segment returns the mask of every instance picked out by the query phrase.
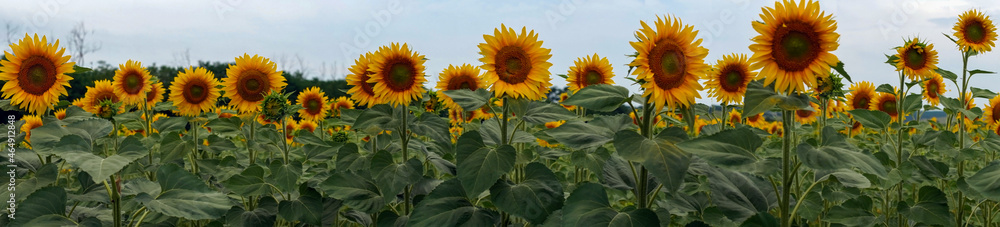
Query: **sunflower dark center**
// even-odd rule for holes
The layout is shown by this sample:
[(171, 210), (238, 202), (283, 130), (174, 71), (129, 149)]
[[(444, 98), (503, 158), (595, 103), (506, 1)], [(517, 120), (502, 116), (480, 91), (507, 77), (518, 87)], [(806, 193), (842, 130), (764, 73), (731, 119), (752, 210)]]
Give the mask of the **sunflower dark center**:
[(894, 100), (890, 101), (886, 100), (881, 103), (880, 108), (882, 111), (887, 113), (892, 116), (898, 115), (897, 114), (897, 105), (895, 101)]
[(904, 64), (909, 68), (918, 70), (924, 68), (927, 62), (925, 50), (921, 47), (916, 45), (911, 46), (913, 47), (907, 49), (904, 54), (903, 57)]
[(649, 55), (649, 65), (650, 69), (653, 73), (653, 78), (656, 85), (665, 90), (670, 90), (682, 86), (686, 73), (686, 61), (684, 54), (678, 45), (672, 42), (664, 40), (657, 43)]
[(124, 91), (129, 94), (137, 94), (142, 91), (141, 90), (142, 86), (141, 82), (141, 76), (138, 74), (134, 73), (130, 73), (125, 75), (124, 76)]
[(451, 78), (448, 82), (447, 89), (450, 90), (467, 89), (474, 90), (478, 89), (476, 82), (471, 75), (459, 75)]
[(760, 116), (761, 115), (754, 115), (747, 118), (748, 123), (749, 122), (755, 122), (759, 120)]
[(147, 102), (150, 101), (157, 101), (159, 100), (154, 100), (156, 95), (158, 91), (158, 89), (156, 86), (152, 86), (149, 92), (146, 93), (146, 98)]
[(383, 77), (385, 80), (387, 87), (394, 91), (405, 91), (410, 90), (415, 82), (416, 74), (415, 76), (416, 70), (414, 64), (409, 60), (405, 58), (396, 58), (390, 60), (387, 62), (389, 66), (388, 70), (383, 72)]
[(995, 105), (991, 107), (992, 111), (992, 119), (990, 119), (994, 122), (998, 122), (996, 121), (1000, 120), (1000, 105)]
[(257, 70), (249, 70), (243, 72), (240, 76), (236, 84), (237, 88), (236, 89), (241, 98), (250, 102), (256, 102), (262, 100), (266, 94), (267, 90), (269, 87), (269, 81), (264, 73)]
[(364, 92), (370, 95), (374, 95), (375, 94), (373, 88), (375, 84), (376, 83), (371, 83), (367, 82), (370, 78), (369, 74), (364, 74), (366, 75), (361, 75), (361, 87)]
[(782, 69), (786, 71), (799, 71), (806, 70), (819, 56), (822, 50), (818, 34), (816, 33), (811, 25), (797, 21), (784, 23), (776, 29), (772, 45), (774, 49), (772, 55), (776, 63)]
[(321, 110), (321, 105), (320, 100), (319, 100), (315, 97), (311, 97), (305, 102), (306, 111), (311, 114), (315, 115), (320, 113), (322, 109)]
[(927, 86), (927, 94), (932, 98), (937, 98), (938, 96), (939, 85), (935, 83), (929, 83)]
[(528, 55), (522, 48), (515, 46), (507, 46), (500, 49), (495, 56), (495, 70), (498, 75), (499, 79), (509, 84), (519, 84), (525, 81), (528, 77), (532, 68)]
[(39, 56), (32, 56), (23, 61), (18, 76), (18, 84), (24, 92), (34, 95), (41, 95), (48, 91), (56, 82), (56, 66), (47, 58)]
[(208, 90), (207, 92), (208, 86), (204, 82), (195, 80), (189, 82), (186, 86), (182, 94), (185, 99), (188, 103), (195, 104), (199, 104), (206, 100), (208, 95)]
[(584, 87), (587, 86), (595, 84), (599, 84), (603, 82), (604, 78), (600, 73), (596, 71), (591, 69), (586, 72), (584, 76)]
[(744, 71), (740, 70), (735, 66), (729, 65), (722, 69), (722, 71), (720, 74), (722, 77), (720, 81), (720, 87), (724, 90), (728, 92), (739, 92), (746, 82), (747, 76)]
[(984, 42), (986, 37), (986, 29), (981, 21), (972, 21), (974, 22), (967, 23), (964, 29), (965, 33), (965, 38), (968, 40), (978, 44)]
[(870, 101), (872, 97), (866, 94), (861, 94), (854, 96), (852, 106), (853, 109), (869, 109)]
[(800, 118), (807, 118), (812, 116), (813, 112), (814, 111), (802, 110), (796, 110), (796, 115)]

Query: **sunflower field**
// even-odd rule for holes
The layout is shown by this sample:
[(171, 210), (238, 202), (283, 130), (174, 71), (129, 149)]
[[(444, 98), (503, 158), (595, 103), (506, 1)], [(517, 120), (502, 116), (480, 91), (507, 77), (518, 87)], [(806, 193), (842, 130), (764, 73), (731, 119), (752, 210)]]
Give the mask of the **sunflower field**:
[[(349, 71), (347, 97), (329, 97), (318, 87), (289, 91), (284, 74), (265, 56), (243, 54), (218, 77), (201, 66), (184, 69), (166, 85), (138, 61), (121, 63), (112, 80), (96, 80), (83, 96), (70, 101), (66, 90), (75, 74), (90, 70), (76, 65), (56, 41), (30, 34), (13, 44), (0, 63), (0, 80), (4, 81), (0, 108), (25, 113), (19, 120), (9, 115), (5, 156), (10, 180), (1, 226), (1000, 226), (1000, 95), (987, 89), (970, 86), (974, 77), (993, 73), (968, 64), (970, 59), (995, 47), (997, 35), (993, 20), (976, 9), (959, 14), (952, 31), (941, 31), (954, 43), (933, 43), (909, 37), (885, 54), (887, 64), (898, 72), (898, 85), (853, 81), (841, 60), (831, 52), (839, 49), (836, 21), (813, 0), (782, 0), (762, 9), (759, 21), (749, 22), (757, 34), (749, 47), (710, 63), (696, 28), (669, 14), (640, 22), (628, 51), (631, 61), (613, 63), (597, 54), (582, 56), (563, 74), (553, 73), (550, 52), (532, 29), (502, 26), (483, 36), (477, 64), (451, 65), (440, 72), (425, 69), (426, 57), (406, 43), (391, 43), (357, 57)], [(621, 75), (641, 87), (637, 92), (614, 83), (613, 64), (627, 65), (630, 75)], [(555, 101), (549, 101), (552, 74), (566, 78), (568, 90)], [(963, 69), (938, 69), (938, 60), (947, 57), (961, 57)], [(936, 48), (958, 48), (962, 56), (939, 56)], [(705, 94), (723, 104), (711, 106), (694, 101)], [(948, 89), (959, 92), (959, 97), (943, 96)], [(922, 115), (935, 111), (945, 116), (928, 118)], [(982, 106), (972, 103), (975, 98), (990, 100)], [(427, 84), (428, 76), (438, 76), (437, 84)]]

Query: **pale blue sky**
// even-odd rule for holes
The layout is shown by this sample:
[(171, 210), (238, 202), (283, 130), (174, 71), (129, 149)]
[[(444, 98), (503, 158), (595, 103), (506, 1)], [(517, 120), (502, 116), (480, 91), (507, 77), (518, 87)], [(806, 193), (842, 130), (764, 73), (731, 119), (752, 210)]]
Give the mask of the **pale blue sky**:
[[(652, 21), (659, 15), (673, 15), (694, 26), (709, 52), (706, 62), (712, 63), (729, 53), (750, 53), (747, 47), (756, 34), (750, 22), (760, 19), (761, 6), (773, 6), (773, 1), (743, 0), (616, 1), (572, 0), (459, 1), (455, 0), (423, 1), (393, 0), (361, 1), (293, 1), (285, 2), (241, 0), (119, 1), (80, 1), (58, 0), (21, 1), (4, 0), (0, 5), (0, 33), (8, 22), (20, 26), (20, 33), (29, 32), (61, 39), (63, 47), (73, 25), (82, 21), (94, 32), (91, 39), (102, 44), (101, 50), (87, 56), (87, 62), (103, 60), (116, 65), (130, 59), (163, 65), (181, 65), (178, 54), (189, 48), (191, 60), (230, 61), (242, 53), (260, 54), (278, 62), (280, 68), (288, 70), (301, 68), (294, 59), (296, 55), (304, 60), (305, 67), (312, 75), (327, 74), (328, 78), (343, 78), (346, 70), (361, 51), (373, 51), (392, 42), (405, 42), (427, 57), (428, 87), (433, 87), (438, 74), (450, 64), (479, 64), (478, 43), (502, 23), (517, 28), (524, 26), (538, 33), (544, 47), (552, 49), (552, 74), (565, 74), (576, 58), (596, 53), (609, 58), (614, 67), (616, 83), (629, 87), (634, 93), (640, 90), (624, 78), (629, 60), (625, 55), (635, 52), (629, 44), (641, 20)], [(1000, 2), (987, 0), (979, 1), (897, 0), (891, 1), (845, 0), (821, 2), (822, 10), (833, 14), (839, 25), (837, 32), (841, 34), (840, 47), (835, 53), (847, 66), (848, 72), (857, 80), (897, 84), (894, 68), (883, 63), (893, 47), (901, 45), (904, 38), (916, 36), (933, 43), (940, 54), (940, 66), (956, 72), (960, 71), (960, 53), (941, 33), (950, 34), (959, 14), (973, 8), (982, 10), (996, 21), (1000, 11)], [(1000, 54), (994, 52), (972, 58), (970, 67), (1000, 72)], [(973, 79), (975, 86), (1000, 91), (1000, 75), (987, 75)], [(552, 75), (554, 85), (565, 86), (564, 79)], [(954, 85), (948, 84), (949, 96), (956, 96)], [(712, 104), (716, 101), (702, 98), (699, 102)]]

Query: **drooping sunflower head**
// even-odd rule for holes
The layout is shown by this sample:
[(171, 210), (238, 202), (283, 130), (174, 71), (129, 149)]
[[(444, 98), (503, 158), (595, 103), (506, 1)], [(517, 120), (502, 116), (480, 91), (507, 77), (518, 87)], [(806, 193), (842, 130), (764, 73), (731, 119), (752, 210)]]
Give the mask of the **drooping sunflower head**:
[(835, 65), (839, 61), (837, 57), (831, 53), (839, 47), (838, 40), (840, 35), (835, 32), (837, 25), (832, 16), (821, 11), (818, 2), (812, 0), (796, 2), (791, 0), (785, 0), (775, 3), (775, 8), (768, 7), (763, 9), (761, 15), (762, 21), (752, 22), (753, 28), (761, 34), (752, 39), (755, 43), (749, 46), (754, 53), (750, 60), (754, 69), (761, 69), (757, 79), (764, 79), (764, 86), (776, 83), (775, 90), (782, 92), (805, 92), (807, 87), (815, 87), (817, 75), (823, 75), (829, 73), (831, 65)]
[(560, 100), (559, 98), (560, 105), (567, 109), (567, 110), (574, 111), (577, 109), (577, 106), (571, 105), (565, 105), (561, 103), (565, 102), (569, 97), (569, 93), (567, 92), (563, 92), (565, 93), (560, 94)]
[(163, 101), (165, 90), (162, 82), (156, 82), (151, 85), (151, 89), (146, 94), (145, 100), (147, 108), (153, 108), (158, 103)]
[(334, 100), (329, 104), (330, 112), (329, 112), (331, 117), (339, 117), (342, 109), (354, 109), (354, 103), (347, 97), (345, 95)]
[(821, 108), (815, 103), (810, 102), (811, 107), (812, 106), (813, 110), (804, 110), (800, 109), (795, 111), (795, 120), (803, 125), (812, 123), (817, 121), (817, 119), (820, 115), (818, 112)]
[(34, 114), (41, 114), (58, 102), (59, 96), (67, 95), (66, 87), (70, 86), (69, 81), (74, 79), (66, 74), (75, 72), (73, 68), (75, 62), (67, 62), (71, 59), (69, 55), (63, 55), (65, 48), (60, 49), (58, 40), (53, 44), (48, 43), (44, 35), (40, 40), (36, 34), (33, 38), (26, 34), (24, 38), (20, 40), (15, 44), (10, 44), (13, 54), (5, 51), (5, 60), (0, 61), (0, 80), (7, 81), (0, 90), (3, 94), (3, 98), (10, 99), (12, 105), (16, 105), (20, 108)]
[(701, 45), (702, 40), (695, 37), (698, 33), (692, 26), (682, 24), (681, 19), (668, 16), (662, 18), (658, 16), (652, 28), (645, 22), (641, 22), (642, 28), (634, 34), (640, 41), (630, 43), (638, 54), (630, 65), (638, 68), (633, 73), (642, 83), (645, 97), (655, 104), (658, 113), (664, 105), (674, 108), (691, 105), (695, 98), (701, 97), (698, 91), (703, 88), (698, 82), (699, 77), (710, 68), (703, 62), (709, 51)]
[(990, 99), (984, 110), (984, 118), (988, 125), (996, 125), (1000, 120), (1000, 94)]
[(215, 78), (213, 73), (202, 67), (196, 68), (189, 67), (176, 76), (170, 86), (170, 93), (169, 98), (178, 110), (179, 114), (187, 116), (195, 116), (205, 111), (208, 111), (214, 107), (220, 95), (220, 90), (216, 87), (220, 84)]
[(940, 102), (940, 96), (947, 92), (945, 87), (945, 83), (943, 83), (943, 77), (939, 74), (934, 73), (926, 80), (923, 85), (923, 97), (929, 104), (933, 106), (937, 106)]
[(526, 98), (532, 100), (544, 99), (551, 85), (549, 68), (553, 65), (547, 61), (551, 56), (550, 49), (540, 47), (543, 42), (538, 40), (538, 35), (533, 30), (528, 32), (524, 26), (519, 34), (513, 29), (501, 24), (500, 29), (495, 29), (493, 35), (484, 35), (485, 43), (479, 43), (480, 54), (484, 57), (478, 59), (484, 64), (480, 67), (486, 70), (483, 79), (486, 84), (491, 87), (495, 97), (502, 97), (507, 96), (515, 98)]
[(901, 71), (911, 80), (921, 80), (935, 74), (934, 70), (937, 69), (938, 58), (937, 53), (933, 48), (933, 44), (927, 44), (922, 42), (917, 38), (912, 38), (914, 39), (907, 40), (903, 46), (897, 48), (897, 54), (894, 56), (899, 59), (895, 63), (897, 71)]
[(149, 72), (146, 68), (142, 67), (141, 62), (129, 60), (124, 64), (120, 64), (119, 69), (115, 71), (113, 82), (114, 93), (119, 96), (124, 105), (134, 105), (142, 103), (152, 88), (151, 79), (150, 81), (151, 76)]
[(114, 92), (113, 86), (111, 81), (105, 80), (97, 80), (94, 87), (87, 87), (87, 91), (81, 103), (80, 107), (85, 110), (91, 113), (96, 114), (100, 114), (100, 103), (106, 100), (115, 103), (120, 102), (120, 98)]
[(229, 106), (233, 107), (240, 112), (246, 112), (259, 111), (260, 103), (266, 95), (272, 91), (280, 91), (287, 85), (281, 71), (277, 71), (276, 64), (267, 58), (257, 55), (251, 56), (244, 54), (245, 55), (235, 58), (236, 64), (228, 67), (226, 71), (227, 77), (223, 79), (222, 83), (224, 87), (225, 97), (230, 99)]
[[(479, 68), (468, 64), (464, 64), (457, 67), (453, 65), (449, 65), (439, 76), (439, 79), (435, 88), (441, 91), (464, 89), (476, 90), (485, 87), (485, 83), (482, 81)], [(450, 97), (442, 92), (439, 95), (447, 108), (453, 109), (462, 110), (460, 106)]]
[(369, 83), (374, 83), (373, 89), (377, 97), (394, 106), (401, 104), (406, 106), (415, 99), (420, 99), (425, 91), (422, 86), (426, 79), (424, 73), (424, 64), (425, 60), (424, 56), (414, 51), (410, 50), (407, 44), (392, 43), (390, 46), (382, 46), (373, 56), (369, 69), (372, 73), (367, 81)]
[(369, 83), (368, 81), (372, 73), (370, 69), (371, 62), (374, 57), (372, 53), (369, 52), (361, 55), (355, 62), (349, 70), (351, 73), (347, 75), (346, 80), (348, 85), (352, 85), (348, 92), (353, 100), (360, 106), (363, 105), (367, 107), (371, 107), (385, 102), (377, 96), (374, 90), (374, 83)]
[(850, 88), (851, 92), (847, 96), (847, 102), (849, 110), (860, 109), (870, 109), (872, 100), (876, 97), (875, 88), (873, 84), (869, 82), (865, 81), (861, 81), (851, 85)]
[(709, 90), (709, 96), (716, 97), (716, 100), (725, 103), (729, 103), (742, 104), (744, 95), (749, 82), (753, 80), (758, 74), (750, 70), (750, 62), (745, 54), (731, 54), (723, 56), (706, 76), (704, 79), (708, 80), (705, 85)]
[(328, 100), (324, 93), (316, 86), (306, 89), (300, 93), (297, 98), (298, 105), (302, 107), (298, 112), (301, 118), (307, 121), (315, 121), (323, 119), (326, 115), (327, 107), (326, 107)]
[(895, 88), (893, 93), (879, 92), (878, 96), (871, 100), (869, 109), (874, 110), (878, 110), (887, 113), (891, 117), (893, 121), (897, 121), (899, 113), (897, 109), (897, 99), (895, 93), (896, 93)]
[(965, 12), (959, 16), (959, 19), (953, 28), (955, 31), (954, 35), (957, 39), (957, 43), (962, 50), (973, 50), (980, 53), (989, 52), (995, 45), (997, 38), (996, 28), (990, 18), (977, 10), (973, 9)]
[(578, 58), (570, 68), (567, 75), (567, 84), (568, 88), (571, 92), (575, 92), (587, 86), (595, 84), (614, 84), (612, 78), (614, 75), (612, 71), (613, 67), (606, 57), (601, 59), (596, 53), (592, 56)]

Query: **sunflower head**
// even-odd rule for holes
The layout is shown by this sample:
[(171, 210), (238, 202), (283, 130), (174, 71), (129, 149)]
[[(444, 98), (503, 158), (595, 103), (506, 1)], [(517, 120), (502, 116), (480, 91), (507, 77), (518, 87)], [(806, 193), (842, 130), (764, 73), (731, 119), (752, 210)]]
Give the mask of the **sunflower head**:
[(954, 26), (956, 41), (960, 48), (964, 51), (972, 50), (981, 53), (989, 52), (995, 44), (997, 37), (996, 28), (990, 18), (979, 11), (974, 9), (965, 12), (959, 16), (959, 20)]
[(545, 123), (545, 127), (549, 129), (556, 128), (564, 124), (565, 122), (565, 120), (559, 120), (561, 121), (557, 121), (549, 122)]
[[(485, 84), (482, 80), (480, 69), (469, 64), (464, 64), (457, 67), (453, 65), (449, 65), (439, 76), (437, 84), (435, 88), (441, 91), (464, 89), (476, 90), (485, 87)], [(445, 106), (450, 109), (462, 110), (461, 108), (453, 99), (442, 92), (439, 94)]]
[(301, 118), (308, 121), (314, 121), (323, 119), (326, 115), (327, 107), (326, 107), (328, 100), (324, 93), (319, 88), (314, 86), (315, 87), (308, 88), (298, 94), (297, 101), (302, 108), (298, 112)]
[[(100, 103), (106, 101), (110, 101), (114, 103), (120, 102), (120, 98), (114, 92), (112, 82), (107, 80), (97, 80), (94, 87), (88, 87), (84, 97), (79, 106), (83, 109), (91, 113), (96, 114), (100, 114)], [(119, 111), (124, 111), (124, 109), (120, 109)]]
[(927, 44), (922, 42), (917, 38), (912, 38), (914, 39), (907, 40), (903, 46), (896, 48), (897, 53), (894, 57), (896, 60), (895, 65), (897, 71), (901, 71), (911, 80), (921, 80), (935, 74), (934, 70), (937, 69), (937, 64), (938, 60), (937, 53), (933, 48), (933, 44)]
[(375, 56), (371, 53), (367, 53), (361, 55), (355, 62), (348, 71), (352, 72), (346, 76), (346, 83), (351, 86), (348, 92), (353, 100), (360, 106), (363, 105), (370, 108), (375, 105), (385, 103), (382, 99), (376, 96), (374, 89), (374, 83), (369, 83), (370, 76), (373, 74), (370, 69), (371, 63)]
[(267, 58), (257, 55), (251, 56), (244, 54), (245, 55), (235, 58), (236, 64), (228, 67), (226, 71), (227, 77), (223, 79), (225, 97), (230, 99), (229, 106), (233, 107), (240, 112), (246, 112), (259, 111), (260, 103), (269, 92), (274, 91), (280, 91), (287, 85), (281, 71), (277, 71), (276, 64)]
[[(567, 92), (563, 92), (565, 93), (561, 93), (560, 96), (559, 102), (561, 103), (565, 102), (568, 98), (569, 97), (569, 93)], [(573, 105), (569, 105), (559, 104), (568, 110), (573, 111), (574, 111), (578, 108), (577, 107)]]
[(342, 109), (354, 109), (354, 103), (348, 97), (344, 96), (338, 98), (334, 100), (329, 104), (330, 112), (329, 112), (331, 117), (339, 117)]
[(20, 127), (20, 131), (26, 133), (25, 139), (29, 144), (30, 142), (31, 130), (39, 127), (43, 125), (43, 123), (40, 116), (36, 115), (25, 115), (23, 119), (24, 120), (24, 124)]
[(934, 73), (923, 83), (923, 95), (924, 99), (928, 101), (929, 105), (936, 106), (940, 103), (940, 96), (944, 94), (947, 91), (943, 82), (943, 77), (939, 74)]
[(109, 99), (104, 99), (99, 102), (96, 108), (97, 112), (94, 112), (96, 116), (109, 120), (116, 116), (122, 106), (122, 103), (116, 102)]
[(832, 16), (821, 11), (818, 2), (812, 0), (796, 2), (791, 0), (784, 0), (775, 3), (775, 7), (764, 8), (761, 15), (762, 21), (751, 22), (753, 27), (760, 34), (751, 40), (755, 43), (749, 46), (754, 53), (750, 60), (754, 69), (761, 69), (757, 79), (764, 79), (765, 86), (775, 83), (777, 91), (790, 93), (806, 91), (806, 87), (812, 87), (816, 85), (816, 79), (818, 75), (825, 75), (830, 71), (830, 67), (840, 61), (831, 52), (838, 48), (839, 34), (835, 32), (837, 25)]
[(66, 109), (60, 109), (54, 112), (54, 116), (58, 119), (61, 120), (65, 119), (66, 115)]
[(165, 90), (162, 82), (157, 82), (152, 84), (150, 90), (145, 95), (146, 108), (153, 108), (158, 103), (162, 101), (164, 97)]
[(849, 110), (860, 109), (871, 109), (871, 105), (872, 100), (876, 97), (875, 88), (873, 84), (869, 82), (865, 81), (861, 81), (851, 85), (849, 88), (851, 91), (847, 97), (847, 106)]
[(1000, 120), (1000, 95), (997, 95), (989, 100), (989, 102), (984, 110), (984, 118), (988, 125), (997, 125)]
[(151, 89), (152, 85), (150, 80), (151, 76), (149, 72), (146, 68), (142, 67), (141, 62), (129, 60), (124, 64), (119, 65), (119, 69), (115, 71), (113, 82), (114, 93), (119, 96), (124, 105), (133, 105), (142, 103)]
[(538, 40), (538, 36), (533, 30), (528, 32), (524, 26), (519, 34), (513, 29), (501, 24), (500, 29), (495, 29), (493, 35), (484, 35), (485, 43), (479, 43), (480, 54), (484, 57), (479, 60), (484, 64), (480, 67), (486, 70), (483, 79), (486, 84), (492, 87), (495, 97), (502, 97), (507, 96), (515, 98), (526, 98), (532, 100), (539, 100), (545, 97), (551, 85), (549, 68), (553, 65), (547, 61), (551, 58), (550, 49), (540, 47), (543, 42)]
[(291, 94), (282, 94), (276, 91), (271, 91), (268, 95), (264, 96), (264, 98), (260, 104), (261, 114), (266, 121), (267, 122), (277, 122), (284, 118), (290, 114), (288, 96)]
[(704, 84), (709, 90), (709, 96), (715, 97), (717, 101), (724, 103), (729, 103), (742, 104), (744, 94), (749, 83), (758, 74), (750, 70), (750, 62), (745, 54), (731, 54), (723, 56), (710, 71), (706, 74), (704, 79), (709, 80)]
[(202, 67), (196, 68), (190, 67), (179, 73), (170, 86), (170, 99), (178, 110), (179, 114), (187, 116), (195, 116), (205, 111), (208, 111), (214, 107), (220, 95), (220, 90), (216, 87), (220, 84), (215, 78), (213, 73)]
[(638, 67), (633, 73), (641, 81), (645, 81), (642, 85), (645, 97), (655, 104), (658, 113), (664, 105), (674, 108), (692, 105), (695, 98), (700, 98), (698, 91), (703, 88), (698, 82), (699, 77), (710, 68), (703, 62), (709, 51), (701, 45), (702, 40), (695, 37), (698, 32), (692, 26), (683, 24), (679, 18), (658, 16), (652, 28), (645, 22), (641, 22), (642, 28), (634, 34), (640, 41), (630, 43), (638, 54), (629, 66)]
[(812, 123), (817, 121), (817, 116), (818, 118), (820, 114), (816, 112), (820, 110), (820, 107), (815, 103), (810, 102), (810, 106), (814, 109), (812, 110), (804, 110), (800, 109), (795, 111), (795, 120), (803, 125)]
[(48, 43), (44, 35), (40, 40), (36, 34), (33, 38), (27, 35), (17, 43), (10, 45), (13, 54), (5, 51), (5, 59), (0, 61), (0, 80), (6, 81), (1, 89), (4, 99), (10, 99), (12, 105), (16, 105), (20, 108), (34, 114), (41, 114), (58, 102), (59, 96), (67, 95), (66, 87), (70, 86), (69, 81), (74, 79), (66, 74), (75, 72), (73, 68), (75, 62), (68, 62), (71, 56), (63, 55), (65, 48), (60, 49), (58, 40), (53, 44)]
[(437, 92), (433, 91), (428, 91), (427, 93), (428, 95), (427, 100), (422, 102), (425, 111), (428, 112), (432, 112), (436, 113), (439, 107), (440, 107)]
[(734, 108), (728, 113), (728, 117), (727, 121), (729, 125), (734, 126), (740, 122), (741, 122), (742, 116), (741, 118), (741, 113)]
[(614, 84), (612, 78), (614, 75), (612, 71), (613, 67), (606, 57), (601, 59), (596, 53), (592, 56), (590, 56), (579, 58), (574, 62), (574, 66), (570, 67), (567, 76), (567, 85), (569, 90), (574, 93), (579, 90), (587, 86), (595, 84)]
[(315, 121), (307, 120), (303, 120), (299, 123), (298, 128), (300, 130), (306, 130), (313, 133), (318, 126), (316, 122)]
[(764, 118), (762, 113), (759, 114), (746, 117), (747, 123), (748, 125), (753, 126), (759, 126), (766, 122), (765, 116)]
[(420, 99), (425, 91), (422, 86), (426, 79), (424, 75), (424, 67), (425, 57), (412, 50), (405, 44), (392, 43), (390, 46), (382, 46), (373, 56), (369, 69), (372, 73), (366, 82), (375, 84), (373, 88), (375, 96), (394, 106), (402, 105), (407, 106), (415, 99)]
[(899, 113), (897, 109), (899, 104), (897, 103), (897, 99), (895, 94), (897, 90), (895, 88), (893, 93), (879, 92), (878, 96), (872, 99), (870, 103), (869, 109), (874, 110), (878, 110), (887, 113), (892, 119), (894, 121), (898, 120)]
[(844, 85), (842, 81), (842, 78), (839, 74), (830, 72), (832, 73), (823, 74), (817, 78), (817, 84), (814, 88), (814, 93), (820, 98), (829, 99), (837, 97), (843, 97), (844, 95), (843, 89)]

